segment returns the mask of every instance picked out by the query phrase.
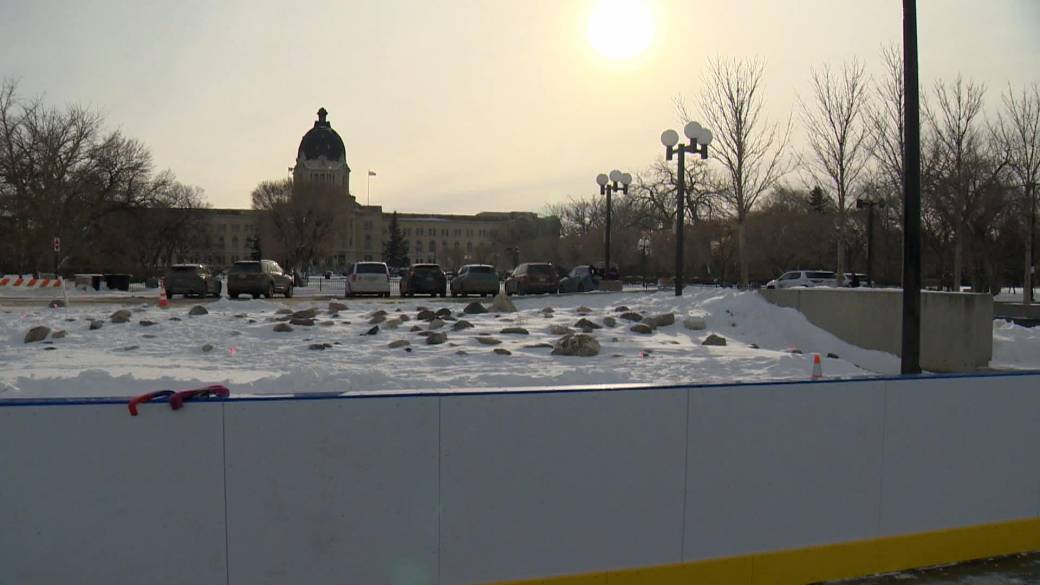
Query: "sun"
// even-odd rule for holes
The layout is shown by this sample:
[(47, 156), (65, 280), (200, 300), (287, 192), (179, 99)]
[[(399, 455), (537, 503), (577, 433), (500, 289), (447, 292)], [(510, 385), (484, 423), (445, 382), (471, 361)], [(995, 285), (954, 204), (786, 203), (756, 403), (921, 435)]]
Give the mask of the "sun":
[(617, 60), (626, 60), (637, 56), (649, 47), (654, 35), (654, 20), (652, 12), (643, 0), (600, 0), (588, 20), (587, 38), (591, 46), (608, 59)]

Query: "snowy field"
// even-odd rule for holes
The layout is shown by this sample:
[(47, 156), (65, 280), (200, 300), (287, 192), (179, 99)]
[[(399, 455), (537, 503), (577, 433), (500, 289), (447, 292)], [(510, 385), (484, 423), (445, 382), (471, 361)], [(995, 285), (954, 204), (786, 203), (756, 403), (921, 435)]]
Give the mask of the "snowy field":
[[(347, 299), (347, 309), (329, 313), (329, 301), (231, 300), (223, 299), (205, 305), (208, 315), (189, 316), (190, 303), (163, 310), (153, 306), (71, 302), (68, 308), (7, 306), (0, 309), (0, 398), (132, 395), (158, 389), (182, 389), (217, 383), (226, 384), (235, 395), (314, 392), (362, 392), (406, 389), (443, 390), (554, 385), (715, 383), (808, 379), (812, 372), (811, 354), (821, 353), (825, 378), (898, 373), (899, 361), (894, 355), (854, 347), (813, 326), (797, 311), (770, 305), (754, 293), (714, 288), (690, 288), (681, 299), (669, 293), (592, 293), (584, 295), (513, 297), (518, 313), (464, 314), (467, 301), (447, 299)], [(998, 321), (994, 322), (994, 368), (1040, 368), (1040, 331)], [(573, 328), (582, 317), (602, 327), (588, 332), (602, 345), (596, 357), (551, 356), (552, 346), (562, 335), (558, 327)], [(647, 333), (631, 332), (632, 322), (620, 318), (625, 308), (645, 317), (673, 313), (676, 321)], [(317, 309), (313, 325), (294, 325), (288, 333), (273, 330), (290, 315), (276, 313)], [(418, 320), (421, 308), (452, 311), (442, 324)], [(36, 325), (52, 330), (44, 340), (25, 344), (25, 333)], [(703, 316), (706, 329), (694, 331), (682, 323), (688, 316)], [(428, 345), (424, 336), (430, 330), (447, 334), (444, 344)], [(127, 323), (111, 323), (111, 313), (124, 308), (133, 312)], [(702, 346), (709, 333), (726, 338), (726, 346)], [(521, 327), (529, 333), (502, 333), (508, 327)], [(377, 325), (376, 334), (363, 335)]]

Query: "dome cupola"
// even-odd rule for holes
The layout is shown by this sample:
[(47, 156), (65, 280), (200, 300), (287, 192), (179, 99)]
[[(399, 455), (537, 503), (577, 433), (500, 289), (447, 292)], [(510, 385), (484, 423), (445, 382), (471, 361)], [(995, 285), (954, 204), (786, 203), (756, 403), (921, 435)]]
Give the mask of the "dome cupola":
[(345, 161), (345, 149), (343, 141), (337, 132), (331, 128), (331, 124), (327, 120), (328, 113), (323, 107), (317, 111), (318, 119), (312, 128), (302, 138), (298, 151), (298, 161), (315, 161), (323, 157), (329, 162)]

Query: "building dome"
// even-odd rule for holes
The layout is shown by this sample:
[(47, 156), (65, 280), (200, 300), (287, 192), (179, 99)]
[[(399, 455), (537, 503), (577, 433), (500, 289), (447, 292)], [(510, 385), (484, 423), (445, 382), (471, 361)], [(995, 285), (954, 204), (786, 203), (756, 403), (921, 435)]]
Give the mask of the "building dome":
[(337, 132), (331, 128), (330, 123), (326, 120), (327, 112), (323, 107), (318, 112), (318, 120), (314, 123), (314, 127), (303, 136), (298, 151), (298, 161), (313, 161), (323, 157), (328, 161), (345, 161), (345, 149), (343, 141)]

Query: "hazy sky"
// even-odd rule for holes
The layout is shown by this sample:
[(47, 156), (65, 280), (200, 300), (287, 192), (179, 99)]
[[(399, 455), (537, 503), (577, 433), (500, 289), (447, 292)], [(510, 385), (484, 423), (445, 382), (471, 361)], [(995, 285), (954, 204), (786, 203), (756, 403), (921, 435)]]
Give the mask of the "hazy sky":
[[(596, 191), (595, 175), (613, 168), (637, 172), (661, 156), (660, 131), (678, 126), (673, 103), (680, 94), (696, 100), (707, 55), (765, 57), (768, 109), (771, 116), (786, 117), (805, 88), (810, 66), (859, 56), (876, 72), (880, 46), (901, 39), (900, 0), (646, 0), (656, 22), (652, 44), (640, 57), (611, 62), (588, 44), (585, 27), (597, 0), (315, 0), (310, 2), (214, 0), (95, 0), (79, 2), (0, 0), (0, 77), (19, 78), (23, 95), (43, 94), (53, 104), (79, 103), (100, 109), (110, 125), (148, 144), (159, 167), (172, 169), (184, 182), (202, 186), (214, 207), (248, 207), (250, 192), (259, 180), (285, 177), (301, 138), (322, 105), (346, 144), (354, 194), (364, 202), (366, 171), (373, 168), (372, 203), (403, 211), (541, 210), (545, 204)], [(1017, 86), (1040, 79), (1040, 0), (919, 0), (921, 82), (962, 74), (987, 84), (991, 107), (1009, 82)]]

